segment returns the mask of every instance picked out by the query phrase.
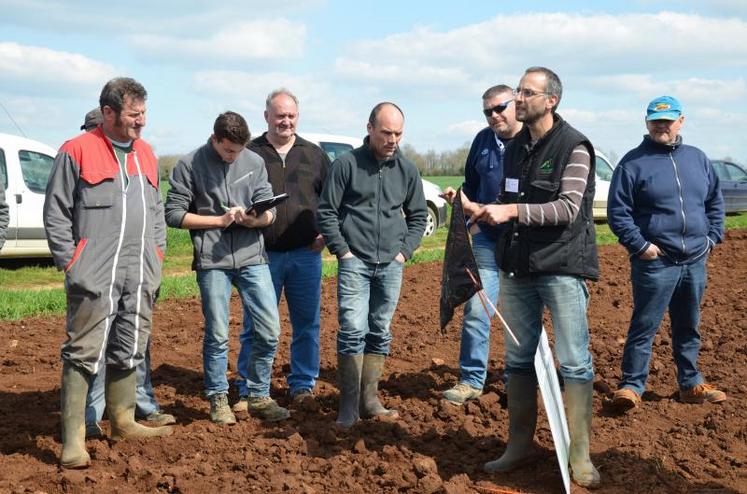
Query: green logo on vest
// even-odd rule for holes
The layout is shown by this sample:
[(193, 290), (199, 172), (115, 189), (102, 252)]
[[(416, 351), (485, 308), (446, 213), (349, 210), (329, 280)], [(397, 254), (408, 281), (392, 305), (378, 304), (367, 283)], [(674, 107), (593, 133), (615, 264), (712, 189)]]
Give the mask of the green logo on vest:
[(540, 166), (539, 171), (542, 173), (549, 173), (552, 171), (553, 167), (552, 159), (547, 159), (547, 160), (543, 162)]

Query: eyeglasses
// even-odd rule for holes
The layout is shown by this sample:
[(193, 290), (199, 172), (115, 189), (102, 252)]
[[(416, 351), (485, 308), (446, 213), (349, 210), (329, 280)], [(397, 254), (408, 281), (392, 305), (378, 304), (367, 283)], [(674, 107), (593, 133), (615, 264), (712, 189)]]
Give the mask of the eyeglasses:
[(493, 113), (497, 114), (501, 114), (508, 106), (513, 100), (513, 99), (504, 102), (491, 108), (483, 109), (483, 114), (487, 117), (492, 117)]
[(513, 95), (516, 97), (521, 96), (526, 99), (533, 97), (537, 95), (544, 95), (548, 96), (552, 94), (548, 92), (536, 91), (531, 89), (523, 88), (515, 88), (513, 91)]

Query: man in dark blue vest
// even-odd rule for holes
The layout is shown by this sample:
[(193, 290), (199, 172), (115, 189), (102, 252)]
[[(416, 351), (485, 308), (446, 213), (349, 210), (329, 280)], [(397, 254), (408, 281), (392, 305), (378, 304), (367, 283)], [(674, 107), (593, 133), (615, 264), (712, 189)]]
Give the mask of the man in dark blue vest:
[(508, 377), (509, 439), (507, 449), (500, 458), (485, 465), (487, 472), (506, 472), (525, 464), (534, 457), (533, 440), (537, 417), (536, 378), (533, 361), (541, 333), (544, 308), (551, 312), (556, 353), (564, 383), (570, 439), (569, 461), (574, 482), (585, 487), (597, 487), (600, 482), (599, 474), (589, 459), (589, 439), (591, 430), (593, 370), (586, 310), (589, 297), (586, 280), (597, 280), (599, 273), (592, 210), (594, 191), (594, 148), (587, 138), (564, 121), (556, 112), (562, 93), (562, 84), (554, 72), (543, 67), (529, 67), (514, 92), (517, 119), (525, 125), (506, 150), (504, 179), (500, 204), (482, 206), (472, 217), (472, 221), (483, 221), (490, 224), (509, 223), (496, 249), (497, 261), (501, 269), (500, 296), (503, 316), (520, 341), (520, 347), (509, 337), (505, 338), (505, 366)]

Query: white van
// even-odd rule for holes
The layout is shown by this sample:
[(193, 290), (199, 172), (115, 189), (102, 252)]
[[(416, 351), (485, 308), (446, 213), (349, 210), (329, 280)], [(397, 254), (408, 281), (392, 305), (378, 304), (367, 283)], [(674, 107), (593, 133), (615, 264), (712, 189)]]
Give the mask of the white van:
[[(445, 225), (448, 210), (446, 201), (440, 197), (442, 190), (438, 185), (423, 179), (422, 183), (428, 209), (428, 217), (424, 236), (430, 236), (434, 234), (437, 228)], [(301, 137), (320, 146), (327, 154), (331, 162), (336, 159), (336, 157), (348, 151), (361, 146), (363, 142), (362, 138), (358, 138), (336, 135), (326, 134), (298, 133)]]
[(43, 224), (43, 210), (46, 186), (56, 153), (55, 149), (42, 143), (22, 137), (0, 133), (0, 175), (5, 191), (6, 200), (9, 207), (9, 222), (6, 241), (0, 253), (0, 258), (13, 257), (51, 257)]

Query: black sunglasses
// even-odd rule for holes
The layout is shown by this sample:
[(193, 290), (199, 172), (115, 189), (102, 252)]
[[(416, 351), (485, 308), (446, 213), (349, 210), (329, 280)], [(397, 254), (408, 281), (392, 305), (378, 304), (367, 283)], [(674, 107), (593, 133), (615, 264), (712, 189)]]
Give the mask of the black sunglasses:
[(513, 100), (509, 100), (502, 103), (491, 108), (485, 109), (481, 112), (487, 117), (491, 117), (493, 113), (500, 114), (504, 111)]

